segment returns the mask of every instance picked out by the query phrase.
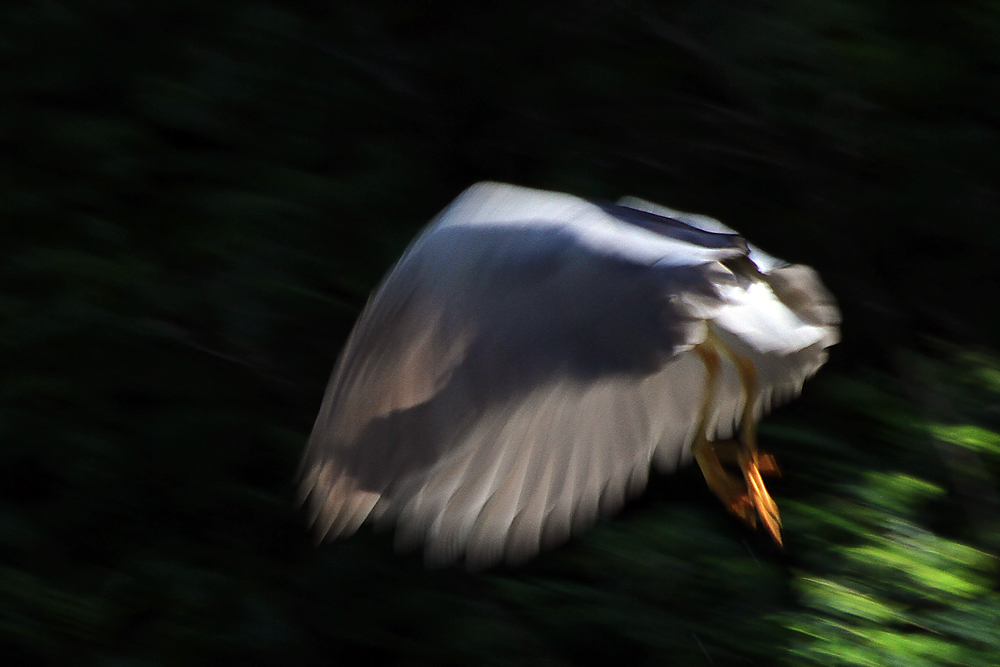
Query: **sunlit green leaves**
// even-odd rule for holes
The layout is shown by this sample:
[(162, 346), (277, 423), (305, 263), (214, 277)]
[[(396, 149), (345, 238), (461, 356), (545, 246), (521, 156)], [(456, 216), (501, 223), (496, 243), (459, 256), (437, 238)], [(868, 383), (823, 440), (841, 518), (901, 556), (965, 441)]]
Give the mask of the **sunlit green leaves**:
[(970, 425), (957, 425), (953, 426), (935, 425), (930, 428), (934, 436), (944, 441), (972, 449), (984, 454), (1000, 456), (1000, 434), (978, 426)]
[[(940, 518), (946, 498), (943, 487), (904, 472), (867, 473), (832, 497), (815, 499), (808, 507), (792, 509), (809, 517), (810, 538), (802, 569), (797, 569), (792, 583), (804, 608), (783, 616), (786, 626), (796, 633), (790, 647), (789, 662), (796, 665), (991, 665), (1000, 653), (1000, 635), (993, 624), (1000, 615), (1000, 564), (987, 543), (980, 547), (940, 534)], [(921, 420), (931, 417), (911, 408), (907, 419), (905, 409), (884, 400), (864, 406), (873, 417), (881, 413), (898, 426), (893, 439), (915, 461), (938, 453), (922, 435)], [(999, 453), (997, 431), (975, 424), (946, 426), (932, 423), (923, 425), (934, 438), (995, 458)], [(914, 360), (940, 382), (938, 404), (993, 364), (988, 358), (949, 367), (926, 359)], [(940, 481), (964, 486), (983, 479), (980, 469), (950, 465), (951, 475), (942, 476)], [(989, 405), (997, 394), (966, 394), (961, 410), (978, 414), (982, 403)], [(953, 509), (944, 513), (950, 522), (968, 520)], [(938, 515), (937, 527), (931, 527), (930, 518)]]

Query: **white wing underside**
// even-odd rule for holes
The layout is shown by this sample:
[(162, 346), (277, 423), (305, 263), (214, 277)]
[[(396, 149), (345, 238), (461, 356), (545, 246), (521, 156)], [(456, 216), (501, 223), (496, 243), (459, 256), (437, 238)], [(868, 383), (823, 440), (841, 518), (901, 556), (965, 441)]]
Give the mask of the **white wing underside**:
[[(330, 538), (351, 534), (369, 517), (396, 526), (400, 546), (424, 545), (427, 561), (439, 565), (464, 558), (469, 567), (522, 561), (617, 509), (646, 485), (650, 464), (668, 472), (689, 461), (707, 390), (711, 396), (705, 422), (709, 439), (729, 439), (743, 416), (746, 399), (737, 369), (723, 351), (721, 368), (710, 391), (705, 367), (693, 346), (704, 341), (709, 327), (723, 346), (750, 359), (759, 375), (753, 415), (758, 416), (793, 397), (825, 360), (825, 348), (836, 341), (835, 308), (811, 270), (798, 266), (774, 286), (786, 301), (807, 300), (819, 289), (818, 303), (794, 313), (764, 280), (740, 281), (720, 262), (747, 254), (730, 246), (709, 248), (662, 237), (618, 221), (594, 205), (574, 197), (496, 184), (479, 184), (462, 195), (415, 242), (366, 307), (336, 366), (302, 465), (303, 484), (319, 533)], [(652, 311), (657, 330), (619, 320), (654, 300), (658, 289), (665, 295)], [(638, 282), (617, 293), (618, 271), (637, 271)], [(601, 347), (607, 338), (637, 342), (634, 350)]]

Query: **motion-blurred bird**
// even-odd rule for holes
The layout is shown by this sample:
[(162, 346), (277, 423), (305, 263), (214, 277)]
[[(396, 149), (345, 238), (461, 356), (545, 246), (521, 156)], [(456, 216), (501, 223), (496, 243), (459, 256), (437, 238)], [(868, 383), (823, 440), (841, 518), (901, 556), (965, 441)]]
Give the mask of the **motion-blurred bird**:
[(761, 478), (778, 471), (772, 458), (757, 451), (754, 425), (761, 414), (797, 395), (804, 381), (826, 361), (826, 348), (838, 341), (839, 310), (811, 267), (787, 264), (762, 252), (720, 222), (630, 198), (612, 204), (498, 183), (480, 183), (466, 190), (420, 234), (369, 300), (336, 365), (303, 458), (301, 489), (320, 537), (350, 536), (366, 519), (397, 524), (397, 545), (424, 545), (427, 563), (443, 564), (462, 559), (472, 568), (525, 560), (621, 507), (625, 499), (645, 488), (651, 463), (666, 473), (695, 458), (710, 488), (734, 514), (753, 526), (758, 518), (780, 543), (780, 515)]

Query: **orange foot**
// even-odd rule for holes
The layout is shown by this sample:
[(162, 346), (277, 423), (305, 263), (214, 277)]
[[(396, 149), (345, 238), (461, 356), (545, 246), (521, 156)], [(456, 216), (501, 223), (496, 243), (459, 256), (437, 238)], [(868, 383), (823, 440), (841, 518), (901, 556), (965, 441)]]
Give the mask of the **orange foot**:
[[(781, 546), (780, 516), (778, 507), (765, 486), (763, 476), (781, 475), (773, 456), (754, 452), (736, 440), (710, 443), (707, 439), (703, 439), (693, 447), (693, 452), (711, 490), (717, 495), (728, 510), (752, 527), (756, 527), (758, 516), (774, 540)], [(724, 464), (738, 465), (743, 474), (741, 478), (725, 470)]]

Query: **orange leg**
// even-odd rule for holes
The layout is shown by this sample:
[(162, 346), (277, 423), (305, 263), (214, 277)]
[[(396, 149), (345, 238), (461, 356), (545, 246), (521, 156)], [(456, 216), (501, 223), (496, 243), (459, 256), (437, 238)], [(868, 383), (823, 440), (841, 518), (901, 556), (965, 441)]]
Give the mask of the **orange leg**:
[(743, 393), (746, 398), (740, 428), (738, 464), (743, 472), (750, 498), (762, 522), (772, 537), (778, 544), (782, 544), (780, 515), (777, 505), (767, 490), (761, 474), (779, 474), (775, 459), (769, 455), (762, 456), (759, 452), (756, 437), (756, 420), (754, 411), (757, 395), (757, 373), (750, 359), (724, 346), (725, 352), (736, 368), (743, 386)]
[(719, 447), (728, 443), (714, 443), (708, 440), (706, 431), (708, 414), (711, 405), (712, 393), (720, 362), (719, 354), (711, 343), (704, 343), (694, 347), (706, 367), (707, 375), (706, 390), (701, 411), (702, 416), (696, 431), (695, 441), (692, 446), (692, 451), (710, 489), (731, 512), (752, 526), (756, 525), (754, 506), (747, 492), (747, 486), (742, 479), (728, 472), (723, 466), (720, 453), (726, 458), (730, 457), (725, 447)]
[[(725, 347), (714, 335), (710, 334), (708, 340), (694, 348), (707, 368), (707, 386), (702, 408), (702, 415), (692, 450), (709, 487), (730, 511), (751, 526), (756, 526), (757, 515), (777, 544), (781, 544), (780, 515), (776, 504), (767, 491), (761, 475), (780, 475), (774, 457), (758, 452), (755, 429), (756, 423), (753, 410), (756, 401), (757, 381), (756, 371), (749, 359)], [(713, 389), (720, 365), (720, 348), (738, 370), (746, 401), (741, 421), (738, 441), (710, 442), (706, 430)], [(743, 478), (736, 477), (724, 468), (724, 464), (737, 464), (742, 471)]]

